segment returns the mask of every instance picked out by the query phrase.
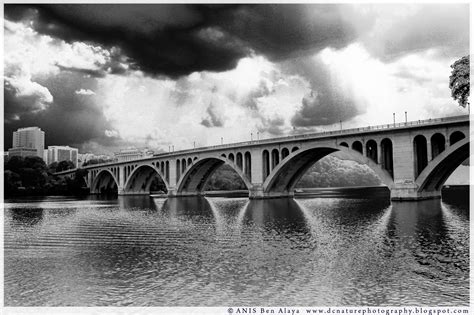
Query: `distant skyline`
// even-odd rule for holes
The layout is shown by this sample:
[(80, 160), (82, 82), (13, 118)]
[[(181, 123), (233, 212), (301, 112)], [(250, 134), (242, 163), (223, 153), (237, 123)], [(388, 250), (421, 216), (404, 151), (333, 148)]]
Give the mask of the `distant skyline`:
[(22, 127), (37, 126), (45, 131), (46, 145), (68, 145), (79, 148), (80, 152), (111, 153), (125, 147), (136, 146), (167, 151), (171, 144), (177, 150), (221, 143), (222, 136), (225, 143), (249, 140), (252, 133), (263, 138), (338, 128), (341, 120), (344, 128), (390, 123), (394, 112), (398, 122), (404, 121), (404, 112), (408, 111), (408, 121), (468, 113), (451, 98), (448, 85), (451, 63), (469, 53), (469, 4), (409, 4), (349, 4), (227, 5), (103, 4), (5, 5), (4, 56), (4, 149), (11, 148), (13, 131)]

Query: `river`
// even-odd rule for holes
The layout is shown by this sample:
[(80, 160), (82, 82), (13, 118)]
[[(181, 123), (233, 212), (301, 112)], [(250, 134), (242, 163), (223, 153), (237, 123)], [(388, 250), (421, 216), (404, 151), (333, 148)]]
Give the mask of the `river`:
[(469, 204), (467, 191), (449, 191), (441, 200), (390, 203), (386, 195), (368, 189), (357, 195), (329, 194), (317, 197), (304, 196), (294, 199), (249, 200), (244, 198), (204, 197), (175, 198), (125, 197), (112, 198), (100, 197), (74, 198), (58, 197), (11, 199), (5, 201), (4, 224), (4, 306), (218, 306), (241, 305), (276, 306), (403, 306), (414, 305), (437, 306), (469, 306)]

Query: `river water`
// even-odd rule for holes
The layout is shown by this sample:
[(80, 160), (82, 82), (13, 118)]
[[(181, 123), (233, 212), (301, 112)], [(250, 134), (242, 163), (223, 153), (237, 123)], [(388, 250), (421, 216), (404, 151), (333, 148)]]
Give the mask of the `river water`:
[(366, 191), (358, 196), (303, 197), (295, 199), (250, 200), (243, 198), (201, 197), (164, 199), (145, 197), (120, 197), (113, 199), (90, 197), (84, 199), (57, 197), (38, 199), (6, 200), (4, 216), (4, 306), (219, 306), (242, 305), (277, 306), (376, 306), (405, 306), (412, 305), (445, 306), (469, 306), (469, 209), (467, 192), (452, 193), (439, 200), (416, 202), (390, 203), (387, 196)]

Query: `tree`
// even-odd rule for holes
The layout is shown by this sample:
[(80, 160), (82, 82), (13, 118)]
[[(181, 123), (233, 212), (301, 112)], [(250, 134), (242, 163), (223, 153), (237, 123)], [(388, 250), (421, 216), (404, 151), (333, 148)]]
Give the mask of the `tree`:
[(454, 100), (458, 101), (460, 106), (465, 107), (469, 105), (469, 101), (468, 100), (470, 92), (470, 64), (469, 66), (470, 60), (469, 56), (465, 56), (455, 62), (451, 66), (452, 70), (449, 83), (449, 86), (451, 90), (451, 94)]
[(59, 172), (64, 171), (70, 169), (74, 169), (75, 167), (72, 161), (68, 160), (64, 160), (59, 162), (56, 168), (56, 172)]
[(58, 162), (54, 162), (48, 165), (48, 173), (53, 174), (54, 172), (55, 174), (58, 166)]

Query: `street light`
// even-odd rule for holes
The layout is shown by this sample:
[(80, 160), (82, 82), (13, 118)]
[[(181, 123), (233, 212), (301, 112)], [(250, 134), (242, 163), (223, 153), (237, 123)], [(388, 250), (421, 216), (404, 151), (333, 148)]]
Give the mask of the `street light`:
[(340, 130), (342, 130), (342, 120), (340, 120)]
[(393, 113), (393, 122), (395, 128), (395, 113)]
[(221, 146), (223, 143), (223, 137), (221, 137)]
[(253, 141), (253, 133), (251, 133), (251, 141)]
[(257, 140), (259, 140), (259, 131), (257, 131)]
[(195, 142), (194, 140), (193, 145), (194, 149), (196, 147)]

